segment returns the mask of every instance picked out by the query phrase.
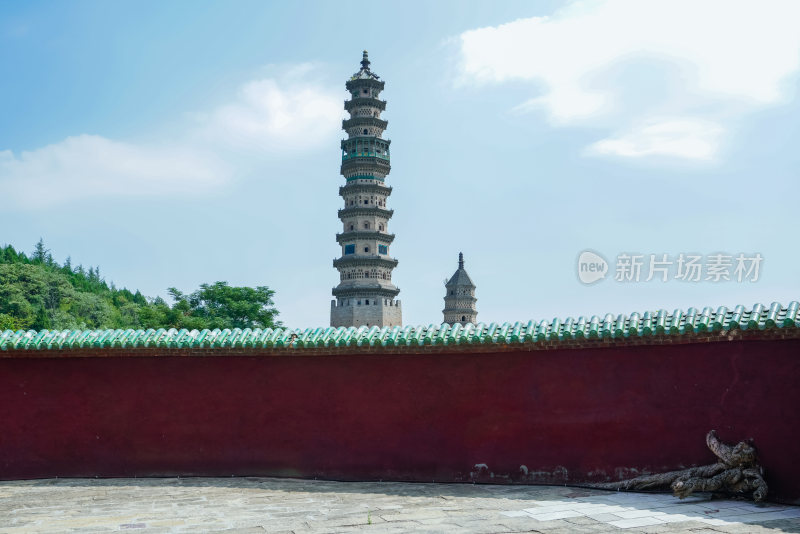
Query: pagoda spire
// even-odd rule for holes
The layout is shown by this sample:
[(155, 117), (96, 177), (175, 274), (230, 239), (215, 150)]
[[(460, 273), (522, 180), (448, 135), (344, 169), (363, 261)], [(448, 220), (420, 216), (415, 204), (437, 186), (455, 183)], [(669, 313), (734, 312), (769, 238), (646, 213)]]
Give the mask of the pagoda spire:
[(387, 200), (393, 189), (384, 183), (390, 171), (390, 141), (382, 138), (388, 122), (380, 118), (387, 104), (379, 98), (385, 83), (371, 70), (367, 50), (362, 55), (361, 68), (344, 84), (351, 97), (343, 105), (350, 116), (341, 124), (348, 137), (341, 142), (342, 156), (341, 173), (347, 182), (338, 189), (344, 204), (338, 213), (343, 231), (335, 236), (341, 248), (341, 256), (333, 261), (333, 266), (339, 271), (340, 283), (331, 291), (335, 299), (331, 301), (331, 326), (398, 326), (402, 325), (401, 302), (396, 298), (400, 290), (392, 284), (392, 272), (399, 262), (390, 255), (390, 246), (395, 236), (388, 232), (388, 224), (394, 212), (387, 208)]

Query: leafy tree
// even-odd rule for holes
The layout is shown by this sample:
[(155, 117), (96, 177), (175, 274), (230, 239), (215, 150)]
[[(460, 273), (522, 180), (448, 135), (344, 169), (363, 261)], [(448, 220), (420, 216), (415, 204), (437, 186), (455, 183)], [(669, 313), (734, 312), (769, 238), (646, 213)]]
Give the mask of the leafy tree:
[(232, 287), (222, 280), (212, 284), (202, 284), (199, 290), (187, 295), (174, 288), (169, 288), (169, 293), (176, 301), (174, 308), (183, 313), (186, 324), (198, 328), (264, 328), (276, 326), (275, 318), (278, 314), (273, 301), (274, 292), (265, 286), (252, 287)]
[(21, 319), (12, 316), (5, 313), (0, 313), (0, 331), (8, 330), (12, 330), (14, 331), (27, 329), (28, 325)]

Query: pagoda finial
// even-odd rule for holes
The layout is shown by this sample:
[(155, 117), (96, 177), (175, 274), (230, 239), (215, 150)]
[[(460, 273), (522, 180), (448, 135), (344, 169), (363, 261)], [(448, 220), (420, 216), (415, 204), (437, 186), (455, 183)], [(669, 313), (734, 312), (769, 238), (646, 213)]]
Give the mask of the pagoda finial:
[(368, 54), (367, 50), (364, 50), (363, 53), (362, 62), (361, 60), (362, 69), (369, 70), (369, 68), (370, 62), (368, 58)]
[(463, 254), (461, 251), (459, 254), (459, 269), (463, 269), (464, 267), (464, 263)]

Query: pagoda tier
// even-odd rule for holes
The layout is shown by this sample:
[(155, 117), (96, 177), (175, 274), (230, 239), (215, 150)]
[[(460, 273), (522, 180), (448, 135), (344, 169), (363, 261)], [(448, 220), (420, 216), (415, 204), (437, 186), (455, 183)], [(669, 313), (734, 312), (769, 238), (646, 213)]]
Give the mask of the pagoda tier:
[[(380, 136), (387, 127), (388, 121), (383, 120), (372, 117), (357, 117), (350, 119), (342, 120), (342, 129), (346, 131), (350, 135), (367, 135)], [(367, 133), (364, 133), (365, 129)]]
[(389, 244), (394, 240), (395, 236), (394, 234), (386, 234), (381, 232), (369, 231), (351, 231), (353, 232), (337, 233), (336, 235), (336, 239), (339, 244), (351, 241), (355, 239), (374, 239), (374, 240)]
[(355, 177), (359, 179), (376, 180), (383, 181), (390, 171), (391, 167), (389, 159), (377, 158), (374, 156), (354, 155), (342, 156), (341, 174), (349, 181)]
[(345, 102), (344, 109), (349, 112), (355, 117), (360, 116), (375, 116), (375, 110), (384, 111), (386, 107), (387, 102), (372, 98), (366, 97), (362, 98), (354, 98)]
[(367, 183), (361, 184), (354, 182), (348, 182), (348, 184), (339, 188), (339, 195), (342, 196), (346, 194), (357, 193), (367, 193), (371, 194), (374, 193), (381, 194), (388, 197), (392, 191), (392, 187), (383, 185), (383, 183)]

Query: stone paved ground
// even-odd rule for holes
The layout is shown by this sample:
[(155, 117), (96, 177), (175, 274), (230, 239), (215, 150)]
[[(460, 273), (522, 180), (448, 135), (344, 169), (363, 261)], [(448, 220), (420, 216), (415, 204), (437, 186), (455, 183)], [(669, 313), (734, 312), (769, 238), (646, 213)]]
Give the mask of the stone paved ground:
[(507, 486), (400, 483), (354, 483), (264, 478), (172, 478), (168, 479), (68, 479), (0, 482), (0, 533), (79, 532), (129, 531), (139, 533), (173, 532), (310, 533), (364, 532), (377, 534), (411, 532), (448, 533), (494, 533), (535, 532), (555, 534), (578, 532), (675, 533), (709, 534), (716, 533), (800, 532), (800, 508), (773, 504), (756, 505), (743, 501), (713, 499), (705, 494), (682, 501), (669, 495), (620, 493), (555, 486)]

